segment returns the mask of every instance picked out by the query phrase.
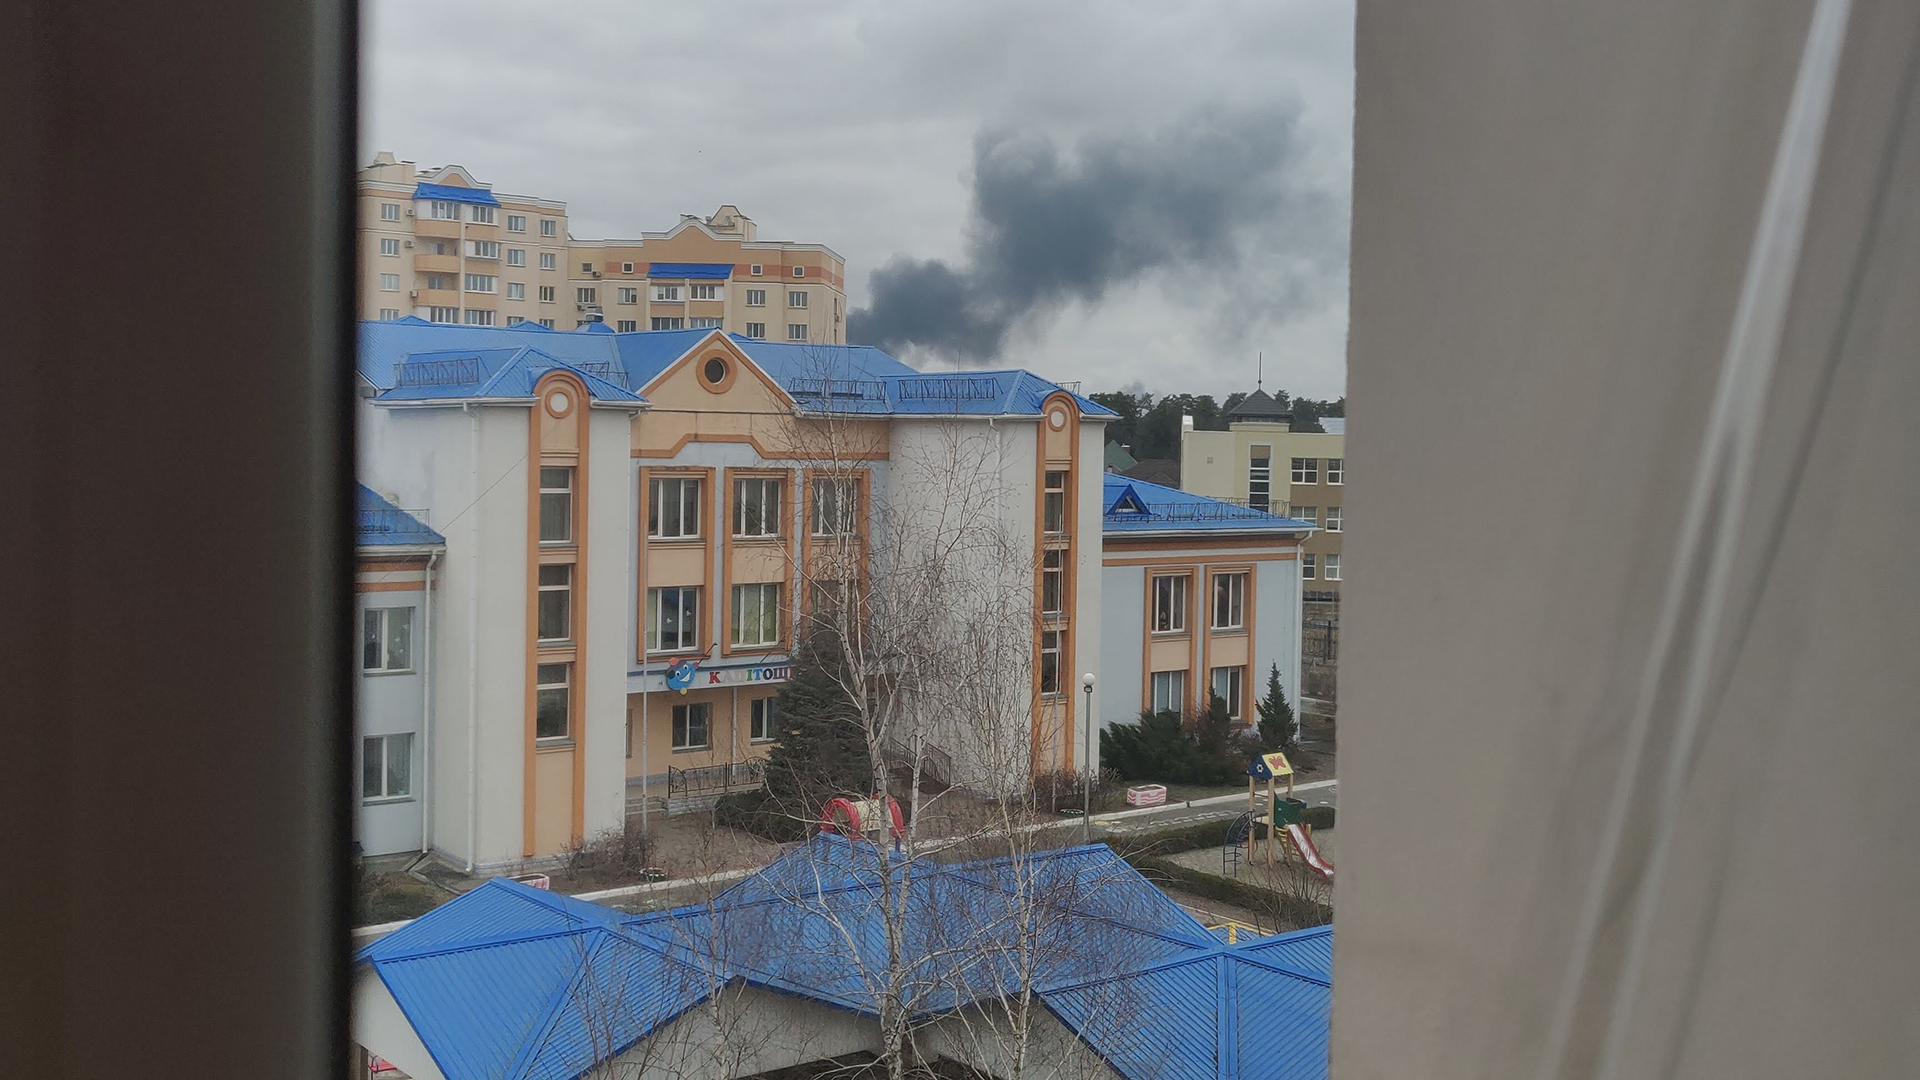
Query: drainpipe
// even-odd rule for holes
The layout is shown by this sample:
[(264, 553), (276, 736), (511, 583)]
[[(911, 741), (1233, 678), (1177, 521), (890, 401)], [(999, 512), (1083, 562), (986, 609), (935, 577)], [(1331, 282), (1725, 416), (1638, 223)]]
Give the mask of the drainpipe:
[(433, 654), (435, 646), (433, 634), (433, 610), (434, 570), (440, 554), (436, 552), (429, 554), (424, 581), (424, 649), (422, 661), (423, 689), (421, 776), (421, 812), (422, 834), (420, 852), (423, 856), (430, 850), (432, 779)]
[(462, 405), (470, 419), (470, 463), (468, 517), (468, 558), (467, 727), (467, 849), (464, 871), (471, 874), (475, 869), (477, 845), (477, 609), (478, 556), (479, 442), (478, 415), (470, 402)]

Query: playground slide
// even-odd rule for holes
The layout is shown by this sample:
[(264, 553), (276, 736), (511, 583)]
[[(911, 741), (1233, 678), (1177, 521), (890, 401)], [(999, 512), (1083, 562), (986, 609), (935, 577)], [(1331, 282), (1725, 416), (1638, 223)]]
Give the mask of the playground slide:
[(1328, 881), (1332, 881), (1334, 877), (1334, 865), (1323, 857), (1313, 843), (1310, 836), (1299, 823), (1286, 825), (1286, 833), (1296, 851), (1300, 852), (1307, 865)]

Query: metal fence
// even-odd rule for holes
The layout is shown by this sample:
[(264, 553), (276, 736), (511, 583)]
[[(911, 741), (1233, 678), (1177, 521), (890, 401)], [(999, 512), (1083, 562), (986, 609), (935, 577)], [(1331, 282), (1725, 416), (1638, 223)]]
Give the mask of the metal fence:
[(761, 759), (712, 766), (683, 769), (669, 767), (667, 771), (668, 797), (686, 797), (760, 787), (765, 781), (765, 760)]

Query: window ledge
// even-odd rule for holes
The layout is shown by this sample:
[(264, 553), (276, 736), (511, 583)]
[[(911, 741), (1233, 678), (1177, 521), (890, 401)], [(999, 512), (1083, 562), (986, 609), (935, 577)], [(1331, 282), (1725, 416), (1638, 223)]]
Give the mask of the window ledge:
[(704, 745), (700, 746), (681, 748), (674, 748), (670, 753), (677, 754), (684, 754), (707, 753), (711, 752), (711, 746)]
[(742, 534), (732, 534), (731, 539), (735, 542), (741, 544), (758, 544), (779, 545), (784, 543), (785, 537), (778, 534), (769, 535), (755, 534), (750, 535)]
[(1183, 638), (1191, 636), (1188, 631), (1184, 630), (1154, 631), (1150, 632), (1150, 636), (1157, 639), (1172, 639)]
[(680, 546), (692, 546), (704, 543), (704, 536), (683, 536), (665, 537), (648, 535), (647, 539), (649, 544), (660, 544)]
[(416, 801), (414, 796), (408, 795), (388, 796), (376, 798), (367, 798), (363, 797), (361, 806), (376, 806), (408, 803)]
[(1211, 627), (1210, 630), (1214, 636), (1244, 636), (1247, 632), (1247, 627), (1243, 626), (1219, 627)]
[(575, 748), (575, 742), (570, 736), (557, 737), (537, 738), (535, 747), (536, 753), (569, 749)]
[(405, 675), (413, 675), (418, 673), (416, 669), (390, 669), (362, 670), (363, 676), (374, 677)]

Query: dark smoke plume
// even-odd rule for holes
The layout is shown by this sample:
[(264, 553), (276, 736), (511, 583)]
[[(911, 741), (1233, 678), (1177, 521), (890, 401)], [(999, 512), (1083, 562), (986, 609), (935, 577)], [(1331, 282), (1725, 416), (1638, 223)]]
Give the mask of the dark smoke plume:
[[(959, 264), (897, 256), (870, 276), (871, 306), (850, 313), (849, 340), (894, 349), (920, 345), (951, 361), (979, 364), (998, 358), (1011, 330), (1025, 319), (1047, 318), (1071, 300), (1098, 302), (1112, 287), (1168, 270), (1224, 281), (1256, 261), (1262, 291), (1249, 302), (1267, 309), (1302, 306), (1310, 301), (1307, 270), (1322, 271), (1344, 252), (1345, 223), (1336, 198), (1304, 185), (1297, 177), (1303, 151), (1293, 110), (1232, 111), (1205, 110), (1164, 131), (1087, 138), (1065, 154), (1048, 138), (986, 131), (975, 138), (972, 199), (967, 258)], [(1285, 280), (1273, 282), (1273, 267), (1283, 265)]]

